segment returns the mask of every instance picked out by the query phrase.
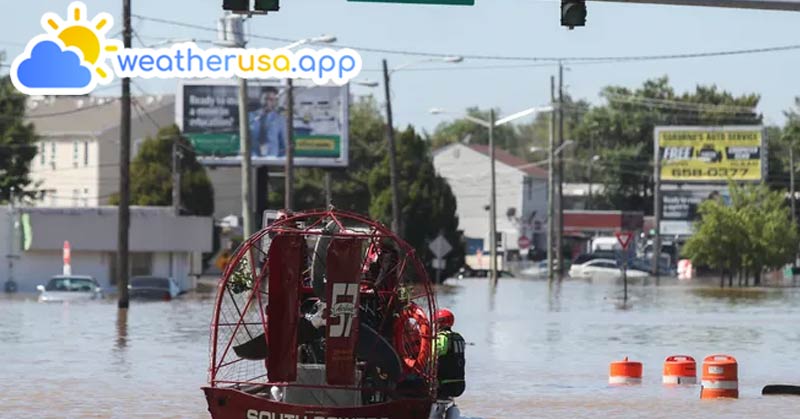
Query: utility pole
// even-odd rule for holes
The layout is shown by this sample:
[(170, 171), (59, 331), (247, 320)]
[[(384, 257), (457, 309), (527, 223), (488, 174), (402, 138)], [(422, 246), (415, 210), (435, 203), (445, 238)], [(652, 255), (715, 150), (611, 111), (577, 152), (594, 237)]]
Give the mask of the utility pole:
[(660, 176), (661, 158), (657, 140), (654, 143), (655, 154), (654, 175), (654, 210), (655, 232), (653, 239), (653, 257), (652, 261), (653, 269), (653, 273), (657, 279), (659, 276), (659, 262), (661, 250), (660, 232), (661, 210)]
[(241, 175), (242, 179), (241, 184), (242, 206), (243, 230), (243, 235), (245, 240), (253, 234), (253, 226), (252, 219), (253, 215), (252, 204), (252, 159), (247, 104), (248, 87), (246, 79), (241, 78), (238, 80), (239, 86), (239, 119), (241, 166)]
[(294, 104), (293, 81), (291, 78), (287, 80), (287, 110), (286, 131), (285, 182), (285, 199), (284, 206), (286, 210), (291, 210), (293, 206), (294, 170), (293, 160), (294, 156), (293, 125), (294, 127)]
[(402, 238), (403, 236), (400, 225), (399, 202), (398, 176), (396, 158), (396, 152), (393, 123), (390, 86), (390, 78), (387, 60), (383, 58), (383, 72), (386, 102), (387, 122), (387, 137), (389, 149), (390, 161), (390, 176), (392, 199), (392, 231), (396, 233)]
[(16, 284), (14, 280), (13, 269), (14, 271), (15, 245), (15, 213), (16, 215), (15, 206), (15, 188), (11, 186), (9, 194), (8, 208), (9, 226), (8, 252), (7, 256), (8, 264), (8, 277), (4, 285), (5, 292), (13, 292), (16, 288)]
[(795, 192), (794, 171), (793, 142), (790, 142), (789, 149), (790, 180), (790, 190), (791, 214), (792, 224), (795, 225), (796, 221), (796, 205)]
[(490, 280), (493, 287), (497, 285), (497, 248), (496, 207), (496, 187), (495, 164), (495, 149), (494, 140), (495, 114), (494, 109), (490, 109), (489, 130), (490, 171), (491, 182), (490, 201), (490, 255), (491, 259), (490, 266)]
[(180, 137), (176, 136), (173, 138), (172, 149), (172, 179), (173, 183), (172, 188), (172, 201), (174, 213), (176, 217), (180, 215), (180, 209), (181, 203), (180, 199), (181, 187), (180, 161), (182, 154), (178, 142)]
[[(129, 248), (130, 204), (130, 167), (131, 113), (130, 78), (122, 78), (121, 114), (120, 137), (120, 168), (118, 217), (117, 282), (119, 295), (118, 300), (118, 309), (127, 309), (129, 305), (128, 285), (129, 269)], [(132, 43), (131, 8), (131, 0), (123, 0), (123, 42), (125, 48), (130, 48)]]
[(555, 81), (552, 75), (550, 79), (551, 91), (551, 102), (553, 109), (551, 112), (549, 136), (548, 159), (548, 211), (547, 222), (548, 226), (547, 237), (547, 262), (548, 280), (552, 282), (554, 278), (554, 261), (555, 255), (554, 251), (555, 219), (555, 190), (554, 185), (555, 181), (554, 177), (555, 173), (554, 166), (554, 154), (555, 146), (554, 142), (555, 136), (556, 116), (555, 105)]
[(329, 169), (325, 171), (325, 181), (324, 179), (325, 187), (325, 193), (326, 207), (332, 206), (332, 177)]
[(564, 173), (563, 150), (564, 139), (563, 84), (563, 65), (559, 61), (559, 76), (558, 99), (558, 146), (560, 150), (558, 156), (558, 233), (556, 237), (556, 250), (557, 254), (559, 278), (563, 277), (564, 271), (563, 239), (564, 231), (563, 185)]

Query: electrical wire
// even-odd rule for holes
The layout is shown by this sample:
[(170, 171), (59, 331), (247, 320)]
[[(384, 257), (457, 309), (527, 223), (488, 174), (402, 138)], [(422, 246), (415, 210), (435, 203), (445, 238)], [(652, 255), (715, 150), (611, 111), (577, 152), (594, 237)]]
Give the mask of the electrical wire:
[[(576, 64), (586, 62), (597, 63), (657, 61), (662, 60), (705, 58), (728, 56), (757, 54), (800, 50), (800, 44), (792, 44), (777, 46), (741, 49), (688, 53), (620, 56), (556, 56), (550, 57), (538, 56), (514, 56), (475, 54), (441, 53), (397, 49), (377, 48), (336, 43), (339, 47), (352, 49), (367, 52), (437, 58), (451, 56), (459, 56), (466, 59), (506, 61), (527, 61)], [(168, 19), (134, 14), (134, 17), (147, 21), (198, 30), (213, 32), (218, 32), (215, 28)], [(280, 37), (251, 34), (250, 38), (277, 42), (290, 43), (296, 40)], [(452, 68), (457, 69), (458, 65)]]

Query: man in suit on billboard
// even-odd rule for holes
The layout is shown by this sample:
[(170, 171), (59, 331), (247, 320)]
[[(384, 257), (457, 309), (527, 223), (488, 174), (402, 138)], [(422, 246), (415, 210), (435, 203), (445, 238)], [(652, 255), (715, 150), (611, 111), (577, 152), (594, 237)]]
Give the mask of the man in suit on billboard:
[(283, 157), (286, 153), (286, 147), (287, 133), (285, 117), (280, 112), (278, 106), (279, 93), (277, 88), (269, 86), (262, 89), (259, 99), (260, 109), (248, 113), (252, 147), (252, 155), (255, 157)]

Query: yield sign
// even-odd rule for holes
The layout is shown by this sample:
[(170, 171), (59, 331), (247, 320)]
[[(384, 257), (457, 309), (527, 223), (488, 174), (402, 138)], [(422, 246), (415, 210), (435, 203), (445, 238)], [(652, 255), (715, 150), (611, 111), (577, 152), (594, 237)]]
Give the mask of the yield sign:
[(620, 245), (622, 246), (623, 250), (627, 250), (633, 236), (632, 232), (625, 231), (627, 232), (619, 232), (615, 233), (615, 235)]
[(452, 250), (452, 246), (450, 244), (442, 234), (441, 234), (429, 244), (429, 248), (436, 258), (442, 258), (448, 254)]

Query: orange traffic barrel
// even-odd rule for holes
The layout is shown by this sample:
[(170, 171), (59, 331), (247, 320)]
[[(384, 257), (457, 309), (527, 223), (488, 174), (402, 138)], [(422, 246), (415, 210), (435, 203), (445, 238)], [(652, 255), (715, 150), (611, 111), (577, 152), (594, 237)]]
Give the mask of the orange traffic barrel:
[(719, 354), (721, 355), (710, 355), (704, 359), (702, 370), (701, 387), (701, 399), (724, 398), (738, 398), (738, 364), (736, 359), (732, 356)]
[(696, 362), (693, 357), (685, 355), (674, 355), (666, 358), (664, 363), (663, 372), (663, 384), (696, 384)]
[(629, 361), (627, 356), (623, 359), (625, 360), (612, 362), (610, 366), (609, 384), (637, 384), (641, 383), (643, 366), (641, 362), (637, 362)]

